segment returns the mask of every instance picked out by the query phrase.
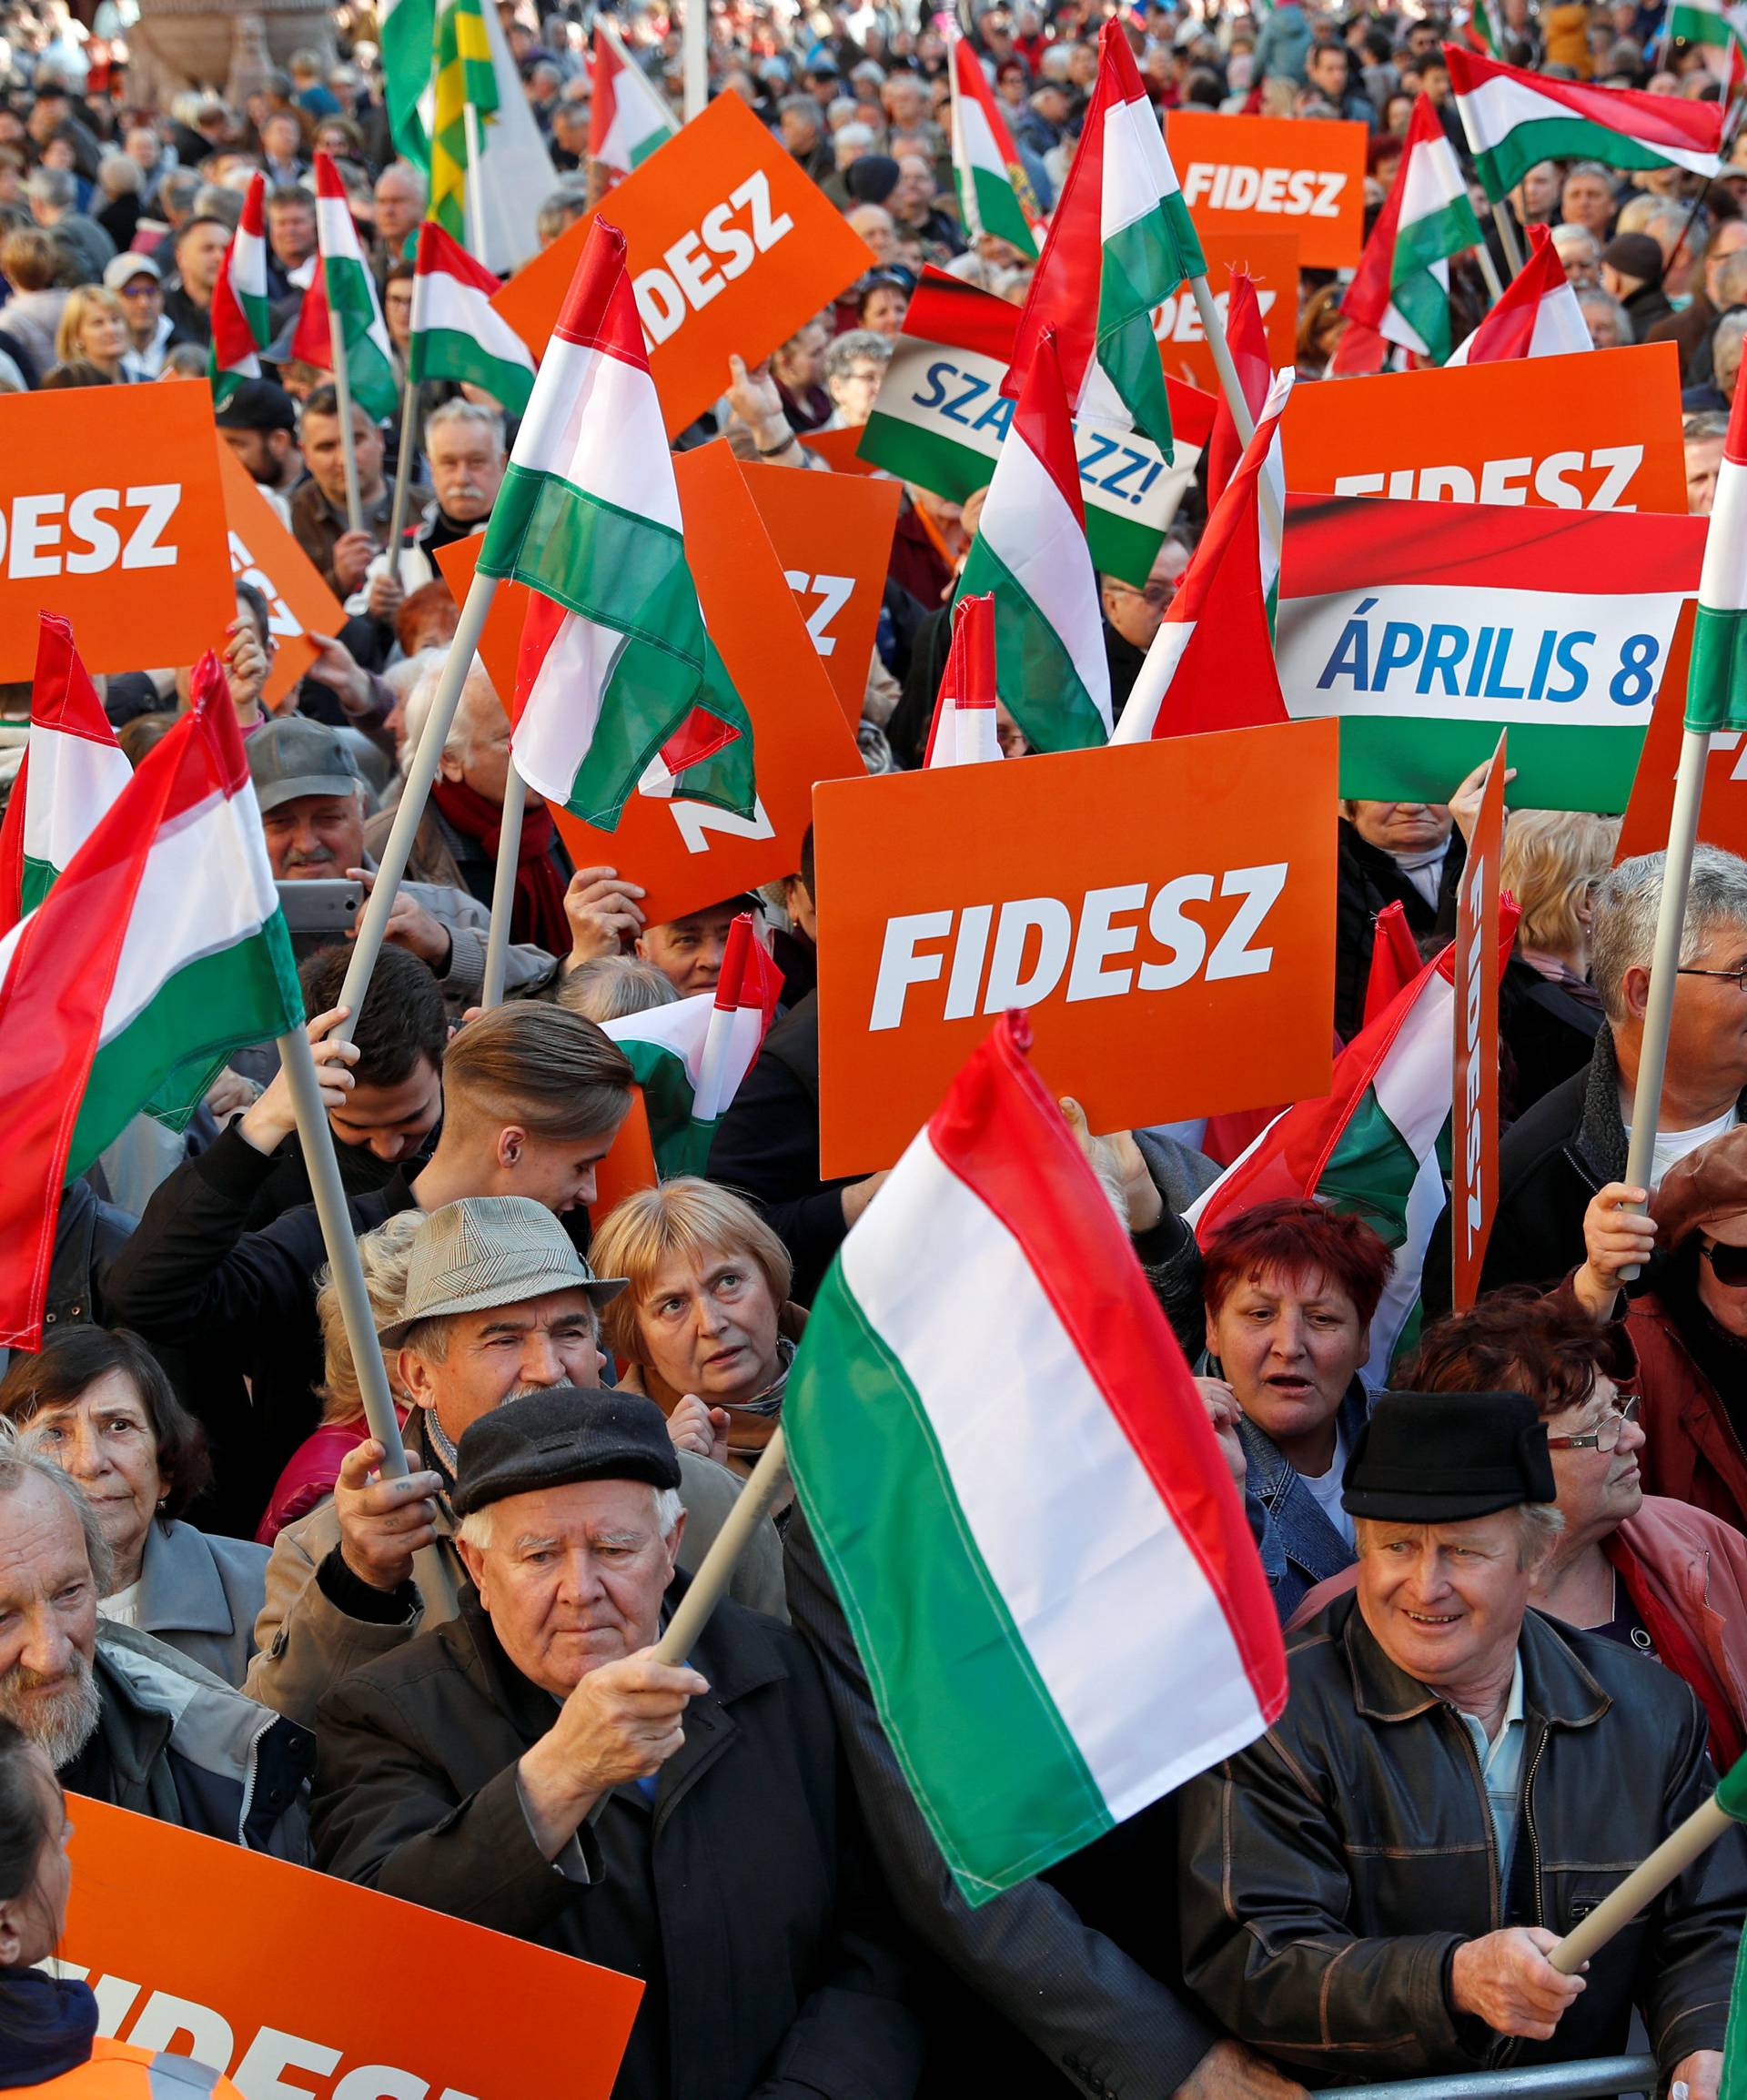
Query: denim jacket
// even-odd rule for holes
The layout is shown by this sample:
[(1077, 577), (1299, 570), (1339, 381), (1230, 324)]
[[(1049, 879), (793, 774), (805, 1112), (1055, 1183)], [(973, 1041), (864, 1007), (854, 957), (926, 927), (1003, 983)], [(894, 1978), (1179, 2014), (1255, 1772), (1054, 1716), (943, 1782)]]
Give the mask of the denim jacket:
[[(1264, 1430), (1247, 1418), (1240, 1418), (1237, 1431), (1248, 1462), (1244, 1498), (1282, 1625), (1288, 1622), (1304, 1596), (1318, 1583), (1349, 1566), (1356, 1556), (1327, 1516), (1308, 1486)], [(1338, 1429), (1343, 1447), (1349, 1452), (1368, 1417), (1374, 1397), (1360, 1376), (1356, 1376), (1338, 1411)]]

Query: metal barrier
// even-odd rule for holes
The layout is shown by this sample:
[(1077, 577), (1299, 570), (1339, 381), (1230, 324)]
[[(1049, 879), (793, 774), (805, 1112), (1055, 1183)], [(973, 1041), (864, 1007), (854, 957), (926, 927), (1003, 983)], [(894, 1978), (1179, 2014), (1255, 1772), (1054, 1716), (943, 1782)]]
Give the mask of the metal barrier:
[(1626, 2093), (1655, 2093), (1659, 2074), (1653, 2058), (1646, 2054), (1576, 2061), (1560, 2064), (1322, 2090), (1316, 2100), (1599, 2100)]

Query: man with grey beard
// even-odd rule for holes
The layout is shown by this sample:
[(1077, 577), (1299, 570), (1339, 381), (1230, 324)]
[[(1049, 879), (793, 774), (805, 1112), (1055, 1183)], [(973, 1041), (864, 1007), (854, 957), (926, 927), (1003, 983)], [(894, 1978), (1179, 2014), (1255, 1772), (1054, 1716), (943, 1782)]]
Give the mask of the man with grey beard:
[(99, 1620), (99, 1601), (110, 1583), (110, 1557), (96, 1519), (77, 1485), (56, 1465), (20, 1448), (8, 1423), (0, 1423), (0, 1711), (45, 1752), (66, 1789), (219, 1839), (300, 1862), (308, 1856), (304, 1794), (314, 1746), (306, 1731), (283, 1719), (269, 1720), (255, 1703), (167, 1646), (130, 1628)]

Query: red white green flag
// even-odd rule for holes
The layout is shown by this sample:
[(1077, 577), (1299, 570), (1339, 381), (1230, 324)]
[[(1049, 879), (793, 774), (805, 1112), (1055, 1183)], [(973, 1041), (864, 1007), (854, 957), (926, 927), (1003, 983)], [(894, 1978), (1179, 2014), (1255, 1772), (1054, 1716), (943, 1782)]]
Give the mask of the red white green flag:
[(0, 1342), (37, 1348), (61, 1192), (142, 1109), (179, 1128), (235, 1048), (282, 1035), (303, 1021), (298, 980), (228, 689), (210, 651), (195, 669), (193, 707), (149, 754), (37, 907), (0, 940), (0, 1058), (8, 1075), (4, 1139), (9, 1171), (0, 1181)]
[[(1279, 563), (1259, 514), (1263, 476), (1278, 473), (1277, 430), (1294, 380), (1289, 368), (1276, 376), (1240, 462), (1216, 506), (1182, 582), (1147, 653), (1110, 742), (1120, 744), (1288, 721), (1276, 668), (1267, 603), (1277, 584)], [(1283, 478), (1275, 493), (1283, 503)]]
[(627, 54), (603, 14), (596, 16), (591, 66), (589, 157), (609, 171), (609, 187), (636, 169), (678, 131), (674, 116), (651, 82)]
[(1449, 356), (1452, 339), (1449, 312), (1449, 257), (1479, 245), (1482, 237), (1462, 172), (1429, 97), (1422, 93), (1415, 100), (1399, 167), (1340, 308), (1349, 319), (1439, 365)]
[(687, 560), (674, 471), (626, 265), (624, 235), (597, 214), (550, 338), (483, 541), (477, 572), (518, 580), (533, 591), (522, 634), (511, 747), (517, 767), (530, 787), (598, 828), (612, 830), (639, 784), (751, 816), (756, 801), (752, 723), (709, 634)]
[(1725, 6), (1721, 0), (1671, 0), (1663, 26), (1667, 42), (1684, 41), (1698, 47), (1707, 70), (1723, 86), (1725, 99), (1732, 98), (1747, 76), (1747, 9), (1739, 5)]
[(1040, 1872), (1263, 1733), (1283, 1708), (1287, 1686), (1282, 1637), (1244, 1512), (1183, 1357), (1112, 1206), (1027, 1055), (1031, 1030), (1018, 1012), (1000, 1018), (843, 1244), (817, 1295), (787, 1386), (783, 1417), (796, 1492), (863, 1660), (882, 1724), (960, 1893), (974, 1905)]
[(340, 176), (329, 154), (318, 149), (315, 157), (318, 235), (329, 328), (338, 322), (339, 353), (345, 356), (352, 399), (373, 419), (384, 421), (394, 415), (399, 401), (391, 348), (377, 296), (374, 280), (365, 262)]
[(1122, 22), (1112, 19), (1101, 32), (1099, 73), (1079, 141), (1021, 318), (1004, 393), (1018, 397), (1045, 329), (1054, 328), (1072, 413), (1109, 428), (1138, 429), (1173, 459), (1170, 412), (1152, 313), (1187, 278), (1206, 277), (1206, 258), (1164, 143), (1159, 120), (1136, 65)]
[(0, 826), (0, 934), (8, 931), (40, 902), (133, 777), (75, 644), (70, 624), (58, 615), (40, 613), (27, 747)]
[(995, 604), (992, 593), (960, 598), (954, 608), (952, 639), (924, 757), (924, 770), (1000, 759), (1003, 755), (997, 734), (996, 688)]
[(251, 175), (237, 230), (227, 249), (212, 296), (208, 370), (217, 406), (222, 408), (244, 381), (262, 377), (258, 355), (272, 342), (273, 330), (268, 293), (267, 252), (263, 208), (265, 179), (258, 169)]
[(1097, 584), (1087, 546), (1074, 434), (1052, 335), (1046, 329), (1038, 341), (985, 500), (978, 530), (961, 572), (957, 596), (994, 594), (997, 679), (1007, 706), (1035, 751), (1055, 752), (1096, 746), (1107, 741), (1112, 724), (1109, 679)]
[(1635, 90), (1598, 87), (1507, 66), (1450, 44), (1443, 45), (1456, 105), (1486, 196), (1500, 203), (1531, 167), (1546, 160), (1593, 159), (1611, 167), (1633, 171), (1677, 167), (1708, 178), (1717, 177), (1724, 112), (1721, 102), (1701, 102)]
[(1712, 732), (1747, 729), (1747, 389), (1737, 387), (1706, 536), (1690, 666), (1685, 727), (1690, 731)]
[(978, 59), (963, 35), (954, 35), (951, 75), (952, 160), (961, 214), (966, 231), (974, 237), (986, 233), (1007, 242), (1027, 258), (1035, 259), (1039, 252), (1034, 232), (1043, 218), (1034, 190)]
[(1447, 364), (1456, 366), (1524, 358), (1575, 354), (1593, 348), (1586, 321), (1547, 227), (1538, 224), (1528, 228), (1531, 245), (1530, 257), (1477, 328), (1452, 353)]
[(414, 384), (438, 378), (481, 387), (512, 416), (521, 415), (534, 385), (535, 363), (523, 342), (490, 304), (500, 286), (498, 278), (478, 262), (433, 219), (421, 222), (417, 249), (408, 371)]

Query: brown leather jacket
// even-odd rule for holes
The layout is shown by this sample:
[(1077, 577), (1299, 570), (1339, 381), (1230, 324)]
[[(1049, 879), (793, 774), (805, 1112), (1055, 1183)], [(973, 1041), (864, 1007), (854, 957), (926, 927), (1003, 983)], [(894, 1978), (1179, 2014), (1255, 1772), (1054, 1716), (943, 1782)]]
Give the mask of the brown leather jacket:
[(1529, 1612), (1520, 1634), (1526, 1731), (1521, 1801), (1508, 1884), (1501, 1880), (1479, 1769), (1467, 1727), (1447, 1701), (1388, 1660), (1350, 1599), (1341, 1599), (1288, 1641), (1289, 1696), (1282, 1720), (1247, 1751), (1194, 1781), (1179, 1794), (1180, 1896), (1185, 1980), (1237, 2038), (1325, 2083), (1339, 2085), (1613, 2055), (1624, 2050), (1633, 2004), (1641, 2011), (1663, 2076), (1691, 2051), (1722, 2047), (1735, 1948), (1747, 1900), (1747, 1850), (1736, 1827), (1594, 1957), (1584, 1991), (1547, 2044), (1509, 2041), (1451, 2007), (1448, 1981), (1457, 1944), (1516, 1923), (1568, 1932), (1712, 1791), (1703, 1715), (1689, 1687), (1643, 1657)]

